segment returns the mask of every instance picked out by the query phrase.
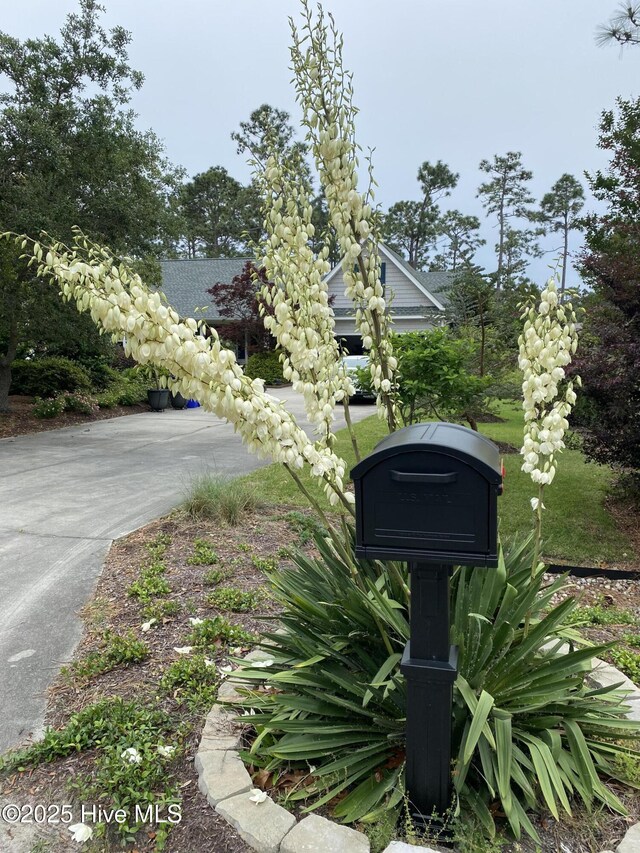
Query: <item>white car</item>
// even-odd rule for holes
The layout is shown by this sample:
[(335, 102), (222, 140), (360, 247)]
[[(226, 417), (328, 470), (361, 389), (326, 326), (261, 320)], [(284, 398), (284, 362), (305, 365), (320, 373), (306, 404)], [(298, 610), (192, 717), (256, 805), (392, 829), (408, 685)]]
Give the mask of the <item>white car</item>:
[(347, 373), (352, 379), (355, 389), (355, 393), (351, 396), (350, 400), (360, 400), (375, 401), (375, 396), (370, 389), (362, 389), (359, 384), (357, 378), (357, 371), (363, 369), (368, 369), (370, 361), (368, 356), (364, 355), (349, 355), (343, 357), (342, 361)]

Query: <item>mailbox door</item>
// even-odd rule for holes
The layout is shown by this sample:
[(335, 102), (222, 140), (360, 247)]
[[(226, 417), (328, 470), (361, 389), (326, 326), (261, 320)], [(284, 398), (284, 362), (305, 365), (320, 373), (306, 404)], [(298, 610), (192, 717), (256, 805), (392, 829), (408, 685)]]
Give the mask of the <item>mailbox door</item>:
[(460, 459), (438, 452), (425, 452), (421, 451), (395, 455), (382, 461), (365, 475), (366, 481), (363, 485), (363, 541), (368, 546), (417, 551), (452, 553), (487, 554), (490, 550), (490, 529), (491, 503), (495, 498), (485, 477)]

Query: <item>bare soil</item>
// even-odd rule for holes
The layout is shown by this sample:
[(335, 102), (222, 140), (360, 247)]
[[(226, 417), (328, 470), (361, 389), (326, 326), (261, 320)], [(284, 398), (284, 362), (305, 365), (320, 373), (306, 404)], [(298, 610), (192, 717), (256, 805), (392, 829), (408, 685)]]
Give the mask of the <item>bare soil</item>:
[(53, 418), (38, 418), (33, 413), (33, 397), (11, 395), (9, 399), (10, 412), (6, 413), (0, 412), (0, 439), (14, 437), (20, 435), (42, 432), (80, 424), (150, 411), (149, 406), (145, 404), (137, 404), (130, 406), (118, 406), (108, 409), (99, 409), (95, 414), (87, 415), (74, 412), (65, 412)]

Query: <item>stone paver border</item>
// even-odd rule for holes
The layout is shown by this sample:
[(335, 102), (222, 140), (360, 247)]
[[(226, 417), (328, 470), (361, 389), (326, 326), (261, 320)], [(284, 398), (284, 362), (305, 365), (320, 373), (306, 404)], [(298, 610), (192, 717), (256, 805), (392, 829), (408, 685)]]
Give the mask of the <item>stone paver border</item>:
[[(316, 815), (309, 815), (298, 822), (294, 816), (267, 796), (259, 802), (252, 800), (253, 783), (239, 755), (241, 732), (234, 713), (225, 707), (243, 699), (236, 689), (241, 683), (228, 677), (218, 690), (218, 702), (208, 714), (195, 761), (199, 787), (211, 806), (232, 826), (249, 846), (260, 853), (370, 853), (370, 842), (365, 834)], [(630, 706), (629, 718), (640, 722), (640, 689), (616, 668), (595, 657), (589, 682), (598, 688), (620, 683), (620, 689), (627, 693), (627, 701)], [(640, 841), (640, 823), (631, 827), (617, 848), (616, 853), (632, 853)], [(409, 846), (394, 840), (383, 853), (403, 853)], [(255, 650), (246, 655), (246, 660), (265, 660), (270, 657), (264, 650)], [(413, 852), (434, 853), (433, 848), (411, 846)]]

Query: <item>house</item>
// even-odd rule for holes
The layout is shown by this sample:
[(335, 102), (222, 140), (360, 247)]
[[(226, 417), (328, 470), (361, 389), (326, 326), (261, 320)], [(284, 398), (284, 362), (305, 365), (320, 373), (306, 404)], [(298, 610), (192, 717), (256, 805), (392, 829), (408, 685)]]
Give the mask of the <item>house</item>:
[[(426, 272), (415, 270), (402, 258), (384, 245), (379, 246), (382, 263), (381, 277), (387, 296), (392, 297), (391, 310), (394, 331), (398, 332), (428, 329), (442, 322), (447, 301), (447, 290), (453, 277), (451, 272)], [(223, 334), (224, 323), (229, 321), (220, 316), (211, 295), (207, 291), (217, 282), (230, 283), (235, 276), (241, 273), (249, 258), (216, 259), (161, 260), (162, 289), (172, 307), (183, 317), (191, 317), (204, 320)], [(356, 331), (353, 304), (344, 296), (344, 282), (341, 268), (339, 264), (327, 274), (329, 293), (334, 296), (333, 306), (336, 326), (336, 336), (344, 340), (349, 351), (356, 354), (362, 351), (361, 340)], [(239, 346), (238, 359), (244, 362), (244, 348)]]
[[(391, 298), (391, 315), (393, 319), (393, 330), (398, 333), (430, 329), (442, 323), (447, 303), (447, 292), (454, 275), (448, 271), (428, 272), (416, 270), (397, 254), (381, 243), (379, 249), (382, 264), (381, 278), (386, 298)], [(362, 352), (361, 340), (356, 331), (353, 303), (344, 295), (344, 281), (341, 266), (337, 264), (327, 276), (330, 295), (334, 296), (333, 308), (335, 317), (336, 336), (344, 340), (348, 351), (356, 355)]]

